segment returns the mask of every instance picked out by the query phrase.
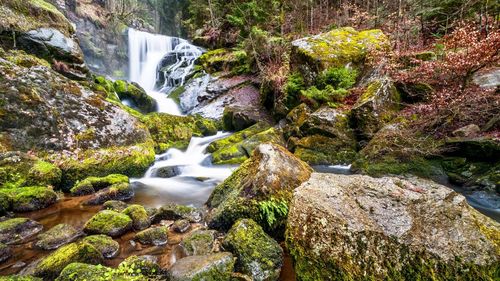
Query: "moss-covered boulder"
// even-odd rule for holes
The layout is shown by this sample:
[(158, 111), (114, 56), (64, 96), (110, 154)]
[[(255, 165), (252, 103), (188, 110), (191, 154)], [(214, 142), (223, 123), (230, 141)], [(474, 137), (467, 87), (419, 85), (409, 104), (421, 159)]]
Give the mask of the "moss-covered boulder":
[(166, 244), (168, 241), (168, 228), (166, 227), (160, 226), (162, 227), (152, 227), (137, 233), (135, 237), (136, 240), (145, 245), (152, 245), (157, 246)]
[(347, 144), (341, 140), (336, 138), (327, 137), (320, 135), (313, 135), (298, 139), (290, 139), (293, 146), (294, 155), (304, 161), (311, 165), (346, 165), (352, 163), (356, 156), (355, 142), (347, 143)]
[(131, 256), (127, 258), (119, 265), (119, 269), (122, 268), (131, 269), (135, 270), (136, 274), (139, 273), (144, 276), (136, 280), (143, 280), (147, 279), (154, 280), (165, 280), (164, 274), (164, 270), (160, 266), (158, 263), (158, 258), (154, 256), (148, 255), (144, 255), (140, 256)]
[(185, 233), (191, 229), (191, 225), (189, 221), (184, 219), (180, 219), (182, 220), (176, 220), (171, 227), (174, 232), (181, 233)]
[(103, 210), (98, 213), (92, 217), (89, 221), (87, 221), (84, 227), (84, 231), (89, 234), (102, 234), (107, 235), (113, 237), (121, 236), (132, 228), (132, 219), (126, 215), (113, 211), (107, 210)]
[(466, 198), (450, 189), (427, 180), (412, 178), (406, 180), (388, 177), (382, 178), (354, 175), (350, 176), (314, 173), (311, 178), (295, 191), (288, 218), (286, 241), (294, 261), (294, 265), (298, 280), (376, 280), (380, 279), (395, 280), (444, 280), (450, 277), (461, 280), (494, 280), (499, 272), (499, 241), (500, 225), (496, 222), (480, 213), (467, 204)]
[(132, 101), (132, 106), (138, 109), (143, 113), (148, 113), (156, 111), (157, 107), (157, 102), (146, 93), (144, 89), (137, 84), (132, 82), (129, 82), (121, 80), (114, 81), (114, 89), (117, 94), (121, 100), (126, 99)]
[(214, 251), (216, 231), (212, 230), (196, 230), (186, 235), (183, 239), (181, 243), (182, 246), (188, 255), (208, 255)]
[(142, 230), (148, 228), (151, 224), (149, 216), (146, 210), (143, 206), (135, 204), (127, 207), (122, 213), (128, 216), (132, 219), (133, 223), (133, 228), (136, 230)]
[(84, 238), (83, 241), (93, 246), (102, 254), (104, 258), (108, 258), (108, 259), (116, 257), (119, 253), (120, 251), (120, 247), (119, 243), (115, 241), (110, 237), (106, 235), (92, 235)]
[(106, 210), (110, 210), (118, 212), (122, 212), (124, 210), (128, 207), (128, 204), (126, 202), (115, 200), (109, 200), (111, 201), (107, 201), (103, 204), (102, 209)]
[(240, 131), (249, 127), (259, 122), (265, 122), (272, 123), (272, 118), (267, 112), (257, 108), (241, 106), (227, 106), (224, 110), (222, 119), (223, 125), (224, 130), (229, 131)]
[(255, 149), (259, 144), (269, 142), (284, 146), (285, 142), (281, 132), (277, 129), (269, 127), (268, 123), (260, 122), (244, 130), (234, 134), (226, 138), (213, 142), (207, 149), (207, 151), (212, 153), (212, 162), (217, 165), (234, 164), (238, 164), (242, 163), (250, 157)]
[(64, 268), (60, 274), (55, 280), (58, 281), (77, 281), (94, 280), (98, 280), (102, 278), (108, 272), (107, 268), (100, 265), (95, 265), (83, 263), (76, 262), (68, 265)]
[(40, 278), (27, 275), (12, 275), (8, 276), (1, 276), (0, 279), (2, 281), (40, 281), (44, 280)]
[(243, 219), (236, 222), (230, 230), (224, 240), (223, 245), (225, 249), (233, 253), (237, 259), (235, 270), (252, 277), (252, 279), (257, 281), (270, 280), (277, 280), (280, 275), (281, 268), (283, 264), (283, 251), (279, 244), (264, 232), (264, 231), (257, 223), (250, 219)]
[(222, 72), (231, 72), (234, 74), (240, 74), (248, 72), (250, 67), (248, 64), (248, 57), (245, 51), (241, 50), (221, 49), (217, 49), (208, 51), (198, 58), (197, 65), (200, 65), (207, 72), (212, 74), (216, 74)]
[(191, 256), (178, 260), (172, 267), (169, 273), (169, 280), (174, 281), (203, 280), (214, 280), (227, 281), (231, 280), (231, 274), (234, 268), (234, 260), (231, 253), (223, 252), (202, 256)]
[(0, 222), (0, 243), (11, 244), (22, 242), (27, 239), (33, 236), (42, 231), (43, 227), (41, 224), (33, 220), (26, 218), (12, 218)]
[(41, 277), (46, 280), (51, 280), (55, 279), (66, 266), (72, 263), (78, 262), (92, 264), (99, 264), (103, 262), (103, 258), (100, 252), (91, 245), (84, 242), (79, 242), (77, 243), (72, 243), (64, 246), (56, 250), (56, 251), (45, 257), (37, 264), (34, 270), (34, 276)]
[(102, 189), (106, 188), (118, 183), (128, 183), (129, 179), (127, 176), (119, 174), (113, 174), (103, 177), (89, 177), (83, 180), (78, 182), (72, 187), (70, 191), (73, 196), (79, 196), (91, 194)]
[(355, 131), (357, 135), (360, 139), (367, 140), (371, 139), (375, 134), (379, 130), (396, 116), (397, 111), (400, 109), (400, 104), (401, 100), (398, 92), (393, 83), (388, 78), (370, 83), (351, 110), (350, 118), (351, 126)]
[(202, 221), (203, 215), (201, 211), (194, 207), (182, 205), (174, 204), (166, 204), (157, 210), (154, 216), (154, 222), (159, 222), (162, 220), (176, 220), (185, 219), (191, 222), (196, 223)]
[(5, 192), (10, 198), (11, 203), (13, 211), (20, 212), (28, 212), (42, 209), (47, 207), (57, 202), (58, 197), (56, 193), (50, 188), (41, 186), (32, 186), (30, 187), (24, 187), (13, 189), (8, 189), (0, 190), (0, 192)]
[(371, 30), (357, 31), (349, 26), (344, 28), (334, 29), (328, 32), (296, 40), (292, 42), (291, 66), (292, 70), (299, 71), (305, 79), (308, 84), (312, 83), (319, 73), (328, 68), (333, 67), (342, 67), (348, 64), (361, 65), (370, 50), (387, 50), (390, 46), (388, 39), (381, 30)]
[(182, 149), (187, 147), (192, 137), (198, 137), (214, 135), (217, 133), (217, 127), (215, 122), (198, 116), (176, 116), (163, 113), (154, 113), (141, 118), (148, 128), (155, 142), (155, 149), (157, 153), (163, 152), (172, 147)]
[(37, 248), (44, 250), (53, 250), (58, 248), (64, 245), (75, 241), (80, 237), (84, 235), (82, 231), (78, 230), (72, 226), (67, 224), (58, 224), (49, 230), (37, 236), (38, 241), (33, 245)]
[(99, 205), (104, 203), (110, 200), (115, 200), (124, 201), (132, 199), (134, 197), (135, 193), (131, 185), (127, 182), (120, 183), (114, 184), (107, 188), (103, 189), (99, 191), (93, 195), (89, 199), (84, 202), (84, 204), (89, 205)]
[(61, 170), (54, 164), (41, 160), (34, 156), (19, 152), (6, 152), (4, 153), (0, 153), (0, 189), (5, 188), (13, 188), (27, 186), (46, 186), (44, 185), (58, 186), (61, 180)]
[[(291, 197), (291, 192), (303, 182), (307, 180), (311, 173), (311, 168), (304, 162), (297, 158), (283, 147), (271, 144), (261, 144), (255, 150), (252, 157), (246, 161), (227, 179), (216, 187), (208, 200), (207, 205), (211, 209), (208, 216), (208, 223), (211, 228), (228, 230), (239, 218), (251, 218), (263, 224), (269, 223), (271, 228), (277, 228), (282, 222), (287, 203)], [(272, 202), (281, 202), (276, 205)]]

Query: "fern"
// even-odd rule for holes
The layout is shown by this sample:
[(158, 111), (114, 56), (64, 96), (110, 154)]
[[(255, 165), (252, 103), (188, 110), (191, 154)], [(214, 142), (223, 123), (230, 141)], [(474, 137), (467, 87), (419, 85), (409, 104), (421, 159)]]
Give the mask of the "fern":
[(262, 220), (267, 222), (268, 226), (272, 229), (276, 228), (276, 227), (281, 221), (287, 217), (288, 213), (288, 205), (286, 201), (282, 199), (271, 198), (270, 200), (259, 202), (260, 216)]

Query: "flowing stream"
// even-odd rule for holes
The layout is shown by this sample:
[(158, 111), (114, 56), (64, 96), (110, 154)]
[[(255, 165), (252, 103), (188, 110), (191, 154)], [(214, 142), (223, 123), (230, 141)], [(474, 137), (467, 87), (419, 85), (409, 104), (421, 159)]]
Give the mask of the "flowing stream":
[[(217, 135), (203, 138), (192, 138), (188, 148), (184, 151), (176, 149), (171, 149), (160, 155), (156, 155), (156, 163), (148, 170), (143, 178), (131, 180), (136, 189), (136, 201), (155, 207), (169, 202), (181, 204), (201, 206), (205, 203), (214, 187), (230, 175), (234, 167), (218, 166), (211, 166), (210, 155), (205, 153), (205, 149), (211, 142), (229, 135), (220, 131)], [(144, 88), (148, 94), (158, 102), (158, 111), (175, 115), (181, 115), (180, 110), (176, 103), (168, 97), (168, 93), (175, 87), (182, 86), (194, 66), (195, 60), (202, 54), (202, 50), (186, 41), (178, 38), (152, 34), (140, 31), (129, 29), (129, 37), (130, 79)], [(164, 71), (166, 77), (161, 77), (158, 71), (162, 61), (167, 61)], [(164, 80), (162, 84), (158, 86), (158, 80)]]

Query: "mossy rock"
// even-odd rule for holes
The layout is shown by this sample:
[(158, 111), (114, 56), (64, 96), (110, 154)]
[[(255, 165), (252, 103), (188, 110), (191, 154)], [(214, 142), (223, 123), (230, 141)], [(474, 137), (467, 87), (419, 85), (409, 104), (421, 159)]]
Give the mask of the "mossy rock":
[(199, 116), (176, 116), (163, 113), (154, 113), (143, 117), (142, 120), (145, 123), (149, 130), (155, 143), (155, 149), (157, 153), (165, 152), (168, 148), (176, 148), (180, 149), (187, 148), (192, 137), (198, 137), (214, 135), (217, 133), (217, 126), (215, 122), (211, 120), (205, 119)]
[(169, 273), (169, 280), (174, 281), (203, 280), (214, 280), (227, 281), (231, 280), (231, 273), (233, 272), (234, 264), (234, 260), (231, 253), (224, 252), (201, 256), (191, 256), (178, 260), (172, 267)]
[(126, 215), (113, 211), (107, 210), (103, 210), (95, 215), (86, 223), (84, 227), (84, 231), (89, 234), (102, 234), (114, 237), (120, 236), (129, 231), (132, 227), (132, 219)]
[(0, 154), (0, 188), (13, 188), (27, 186), (34, 186), (32, 185), (40, 186), (47, 185), (58, 186), (61, 180), (61, 170), (55, 165), (26, 154), (18, 152), (9, 152)]
[(40, 277), (51, 280), (55, 279), (66, 266), (72, 263), (78, 262), (92, 264), (99, 264), (103, 262), (103, 258), (100, 252), (90, 244), (83, 242), (76, 243), (72, 243), (64, 246), (42, 259), (36, 266), (34, 270), (34, 276)]
[(206, 255), (212, 253), (214, 249), (216, 230), (197, 230), (190, 233), (183, 238), (181, 244), (185, 250), (188, 255)]
[(390, 49), (390, 44), (388, 38), (382, 31), (377, 29), (371, 30), (357, 31), (349, 26), (344, 28), (334, 29), (328, 32), (292, 41), (291, 66), (292, 70), (300, 72), (305, 79), (306, 83), (310, 85), (323, 70), (333, 67), (342, 67), (348, 64), (361, 65), (370, 50), (376, 50), (380, 51)]
[(106, 235), (92, 235), (84, 238), (83, 241), (93, 246), (102, 254), (104, 258), (112, 258), (116, 257), (119, 253), (120, 249), (120, 244), (112, 239), (112, 238)]
[(158, 105), (156, 101), (146, 93), (144, 89), (137, 84), (132, 82), (132, 83), (122, 80), (115, 81), (113, 86), (115, 91), (118, 95), (120, 99), (127, 99), (131, 100), (136, 108), (143, 113), (148, 113), (156, 111)]
[(209, 73), (214, 74), (222, 72), (229, 72), (233, 74), (242, 74), (250, 72), (250, 67), (248, 63), (248, 56), (245, 51), (241, 50), (221, 49), (217, 49), (208, 51), (198, 58), (197, 64), (202, 66), (204, 70)]
[(143, 206), (134, 204), (129, 206), (124, 210), (123, 209), (122, 213), (128, 216), (132, 219), (133, 223), (133, 228), (136, 230), (142, 230), (148, 228), (151, 224), (149, 216), (146, 210)]
[(164, 280), (164, 271), (159, 265), (156, 257), (148, 255), (144, 255), (140, 256), (131, 256), (125, 259), (119, 266), (125, 268), (130, 268), (134, 269), (142, 275), (148, 277), (152, 278), (137, 279), (140, 280), (148, 279), (157, 280)]
[(135, 196), (135, 192), (130, 184), (126, 182), (121, 182), (123, 183), (118, 183), (114, 184), (107, 188), (103, 189), (99, 191), (93, 195), (89, 199), (84, 202), (84, 205), (99, 205), (111, 200), (127, 201), (131, 199)]
[(11, 189), (0, 189), (0, 193), (6, 194), (9, 198), (13, 211), (18, 212), (27, 212), (39, 210), (48, 207), (53, 204), (57, 202), (58, 198), (57, 194), (50, 188), (41, 186), (32, 186), (28, 187), (23, 187)]
[(43, 227), (40, 223), (27, 218), (14, 218), (12, 219), (8, 219), (0, 222), (0, 243), (11, 244), (21, 242), (33, 236), (42, 231)]
[(107, 201), (104, 203), (102, 208), (105, 210), (110, 210), (118, 212), (122, 212), (124, 210), (128, 207), (128, 204), (122, 201), (114, 200), (109, 200), (111, 201)]
[(197, 208), (189, 206), (174, 204), (166, 204), (158, 209), (154, 216), (154, 222), (159, 222), (162, 220), (176, 220), (185, 219), (191, 222), (196, 223), (200, 222), (203, 217), (201, 212)]
[(252, 277), (255, 280), (261, 281), (266, 280), (277, 280), (280, 274), (283, 263), (283, 251), (279, 244), (268, 235), (264, 231), (257, 223), (250, 219), (243, 219), (236, 222), (234, 226), (229, 231), (223, 242), (224, 248), (233, 253), (237, 259), (237, 261), (235, 269), (240, 272)]
[(12, 252), (10, 247), (2, 243), (0, 243), (0, 263), (1, 263), (7, 260), (12, 256)]
[(157, 246), (166, 244), (168, 241), (168, 228), (166, 227), (154, 227), (147, 229), (137, 233), (135, 237), (136, 240), (145, 245), (152, 245)]
[(8, 276), (0, 276), (0, 281), (43, 281), (43, 279), (41, 278), (31, 276), (27, 275), (23, 276), (19, 275), (12, 275)]
[(305, 137), (293, 142), (294, 150), (294, 155), (311, 165), (347, 165), (352, 163), (356, 158), (357, 153), (356, 150), (356, 143), (352, 142), (347, 144), (341, 140), (334, 138), (317, 135), (313, 135), (311, 136)]
[[(209, 227), (217, 229), (228, 230), (238, 219), (245, 218), (251, 218), (263, 225), (267, 224), (266, 220), (267, 216), (263, 216), (261, 212), (260, 203), (273, 199), (287, 203), (290, 199), (292, 191), (304, 181), (308, 179), (312, 170), (306, 163), (297, 158), (284, 148), (273, 144), (261, 144), (255, 150), (251, 158), (247, 160), (228, 178), (222, 183), (215, 188), (207, 202), (210, 211), (208, 217), (208, 223)], [(283, 221), (276, 221), (270, 228), (277, 227)], [(281, 232), (276, 229), (271, 229), (277, 233)]]
[(122, 174), (131, 177), (141, 177), (155, 160), (155, 153), (152, 142), (148, 142), (142, 144), (124, 147), (114, 147), (96, 150), (87, 150), (81, 153), (78, 159), (70, 157), (61, 157), (61, 155), (51, 155), (50, 158), (58, 158), (60, 162), (59, 166), (63, 172), (62, 181), (62, 186), (64, 191), (68, 191), (77, 181), (82, 180), (90, 176), (100, 177), (104, 177), (111, 174)]
[(95, 265), (83, 263), (76, 262), (68, 265), (64, 268), (60, 274), (55, 280), (58, 281), (80, 281), (99, 280), (103, 278), (108, 270), (104, 267), (100, 265)]
[(119, 174), (113, 174), (103, 177), (89, 177), (77, 183), (73, 186), (70, 191), (73, 196), (79, 196), (91, 194), (102, 189), (106, 188), (118, 183), (128, 183), (129, 179), (127, 176)]
[(44, 250), (53, 250), (58, 248), (64, 245), (75, 241), (80, 237), (84, 235), (82, 231), (76, 229), (72, 226), (67, 224), (58, 224), (46, 232), (38, 235), (37, 237), (38, 241), (33, 245), (37, 248)]
[(354, 128), (356, 135), (362, 140), (370, 140), (381, 128), (387, 124), (394, 118), (401, 107), (400, 103), (401, 99), (400, 95), (393, 83), (387, 79), (383, 79), (383, 80), (372, 82), (358, 100), (351, 110), (350, 119), (351, 127)]
[(264, 122), (260, 122), (246, 129), (239, 132), (235, 133), (228, 137), (220, 140), (215, 141), (210, 144), (207, 149), (208, 152), (212, 153), (224, 147), (230, 146), (234, 144), (239, 143), (248, 138), (254, 135), (264, 131), (270, 128), (270, 124)]

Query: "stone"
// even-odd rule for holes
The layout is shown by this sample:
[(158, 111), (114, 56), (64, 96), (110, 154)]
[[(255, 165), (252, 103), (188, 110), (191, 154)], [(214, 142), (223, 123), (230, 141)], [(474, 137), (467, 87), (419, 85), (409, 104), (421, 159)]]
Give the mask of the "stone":
[(118, 212), (122, 212), (124, 210), (128, 207), (128, 204), (122, 201), (114, 200), (109, 200), (111, 201), (107, 201), (104, 203), (102, 208), (105, 210), (110, 210)]
[(110, 186), (110, 187), (103, 189), (99, 191), (93, 195), (89, 199), (84, 202), (84, 204), (89, 205), (99, 205), (111, 200), (126, 201), (131, 199), (134, 197), (135, 193), (133, 189), (129, 183), (118, 183)]
[[(132, 268), (139, 272), (143, 275), (147, 277), (156, 277), (152, 280), (165, 280), (162, 275), (164, 275), (164, 270), (160, 267), (158, 263), (158, 259), (156, 256), (148, 255), (143, 255), (141, 256), (131, 256), (125, 259), (119, 266), (120, 267), (128, 268)], [(141, 280), (147, 279), (146, 277)]]
[(26, 218), (12, 218), (0, 222), (0, 242), (8, 245), (23, 242), (27, 239), (33, 236), (42, 231), (43, 227), (41, 224), (33, 220)]
[(494, 89), (498, 87), (500, 84), (500, 67), (493, 67), (493, 68), (485, 72), (481, 72), (474, 74), (473, 79), (474, 83), (478, 85), (482, 88), (490, 89)]
[(191, 225), (188, 220), (186, 220), (182, 219), (184, 220), (179, 220), (175, 221), (172, 227), (173, 230), (178, 233), (184, 233), (190, 230), (191, 229)]
[(162, 167), (156, 168), (154, 169), (153, 174), (156, 177), (165, 178), (169, 178), (174, 177), (178, 175), (180, 175), (181, 172), (179, 166), (164, 166), (166, 167)]
[(133, 228), (136, 230), (142, 230), (148, 228), (151, 224), (149, 216), (146, 210), (143, 206), (134, 204), (129, 206), (124, 210), (123, 209), (122, 213), (128, 216), (132, 219), (133, 223)]
[(83, 242), (73, 243), (64, 246), (58, 249), (54, 252), (43, 258), (35, 267), (33, 275), (37, 277), (41, 277), (48, 280), (54, 280), (67, 265), (77, 262), (91, 264), (100, 264), (103, 262), (103, 258), (100, 252), (91, 245)]
[(117, 94), (122, 101), (126, 99), (132, 101), (133, 107), (137, 108), (141, 112), (145, 114), (156, 111), (158, 106), (156, 101), (147, 94), (145, 90), (136, 83), (132, 82), (129, 82), (121, 80), (114, 81), (114, 89)]
[(229, 106), (224, 108), (223, 118), (222, 116), (224, 130), (229, 131), (240, 131), (249, 127), (259, 122), (265, 122), (272, 123), (272, 118), (267, 112), (254, 108), (242, 106)]
[(224, 248), (233, 253), (237, 259), (235, 270), (252, 277), (252, 279), (257, 281), (270, 280), (278, 280), (283, 264), (283, 251), (279, 244), (268, 235), (264, 231), (257, 223), (249, 219), (242, 219), (237, 221), (233, 227), (229, 231), (223, 242)]
[(83, 241), (93, 246), (101, 253), (104, 258), (110, 259), (115, 257), (119, 255), (120, 249), (120, 244), (112, 239), (112, 238), (106, 235), (92, 235), (84, 238)]
[(400, 107), (400, 95), (392, 82), (388, 79), (383, 79), (381, 80), (370, 83), (365, 91), (358, 100), (351, 110), (350, 119), (351, 127), (355, 129), (356, 135), (363, 140), (369, 140), (385, 125), (394, 118)]
[(104, 276), (108, 270), (107, 268), (102, 266), (76, 262), (68, 265), (62, 270), (60, 274), (55, 280), (58, 281), (67, 281), (88, 280), (98, 280)]
[(500, 225), (469, 206), (465, 198), (448, 188), (430, 181), (417, 178), (402, 179), (393, 177), (375, 178), (358, 175), (341, 175), (313, 173), (310, 179), (295, 190), (288, 217), (286, 244), (293, 258), (298, 280), (329, 280), (333, 276), (345, 280), (373, 279), (408, 280), (446, 279), (448, 275), (462, 280), (484, 278), (489, 279), (499, 268), (499, 249), (498, 236)]
[(111, 186), (118, 183), (129, 183), (129, 179), (127, 176), (119, 174), (112, 174), (105, 177), (89, 177), (77, 183), (72, 187), (70, 191), (73, 196), (80, 196), (92, 194), (98, 191)]
[(298, 139), (290, 138), (289, 141), (292, 146), (293, 144), (293, 151), (295, 156), (306, 162), (310, 165), (347, 165), (353, 162), (357, 154), (356, 151), (356, 142), (353, 140), (347, 143), (340, 139), (328, 137), (320, 135), (312, 135)]
[(58, 224), (46, 232), (38, 235), (37, 237), (38, 241), (34, 244), (36, 248), (44, 250), (53, 250), (58, 248), (64, 245), (75, 241), (80, 237), (84, 235), (82, 231), (76, 229), (72, 226), (67, 224)]
[(456, 137), (462, 137), (466, 138), (473, 137), (477, 136), (480, 132), (482, 130), (475, 124), (471, 124), (466, 126), (465, 126), (456, 130), (452, 132), (452, 135)]
[(102, 234), (107, 235), (113, 237), (117, 237), (122, 235), (129, 231), (132, 227), (132, 220), (127, 215), (123, 214), (113, 211), (107, 210), (103, 210), (98, 213), (91, 218), (84, 226), (84, 231), (89, 234)]
[(176, 220), (185, 219), (193, 223), (197, 223), (201, 221), (203, 217), (203, 214), (197, 208), (183, 205), (171, 204), (166, 204), (158, 209), (154, 217), (154, 222), (159, 222), (163, 220)]
[(137, 233), (135, 237), (135, 240), (139, 241), (141, 244), (158, 246), (166, 244), (168, 241), (168, 228), (166, 227), (160, 226), (162, 227), (152, 227)]
[(180, 259), (174, 264), (170, 270), (169, 275), (171, 281), (205, 280), (214, 280), (227, 281), (231, 280), (231, 273), (233, 272), (234, 264), (234, 260), (231, 253), (224, 252), (201, 256), (191, 256)]
[(9, 246), (6, 245), (2, 243), (0, 243), (0, 263), (2, 263), (7, 260), (12, 256), (12, 252)]
[(181, 243), (182, 246), (188, 255), (207, 255), (213, 252), (214, 248), (216, 231), (212, 230), (197, 230), (192, 232), (191, 232), (184, 237)]
[(259, 206), (262, 202), (273, 200), (287, 203), (293, 190), (309, 178), (312, 170), (306, 163), (297, 158), (281, 146), (270, 144), (260, 144), (255, 150), (251, 158), (247, 160), (228, 178), (222, 183), (215, 188), (207, 202), (207, 204), (210, 209), (207, 220), (210, 228), (228, 230), (239, 218), (251, 218), (258, 222), (262, 222), (262, 218)]
[(25, 187), (19, 188), (15, 190), (10, 193), (11, 197), (11, 201), (12, 209), (17, 212), (28, 212), (43, 209), (47, 207), (56, 203), (58, 199), (57, 195), (51, 188), (40, 186), (31, 186), (29, 187)]

